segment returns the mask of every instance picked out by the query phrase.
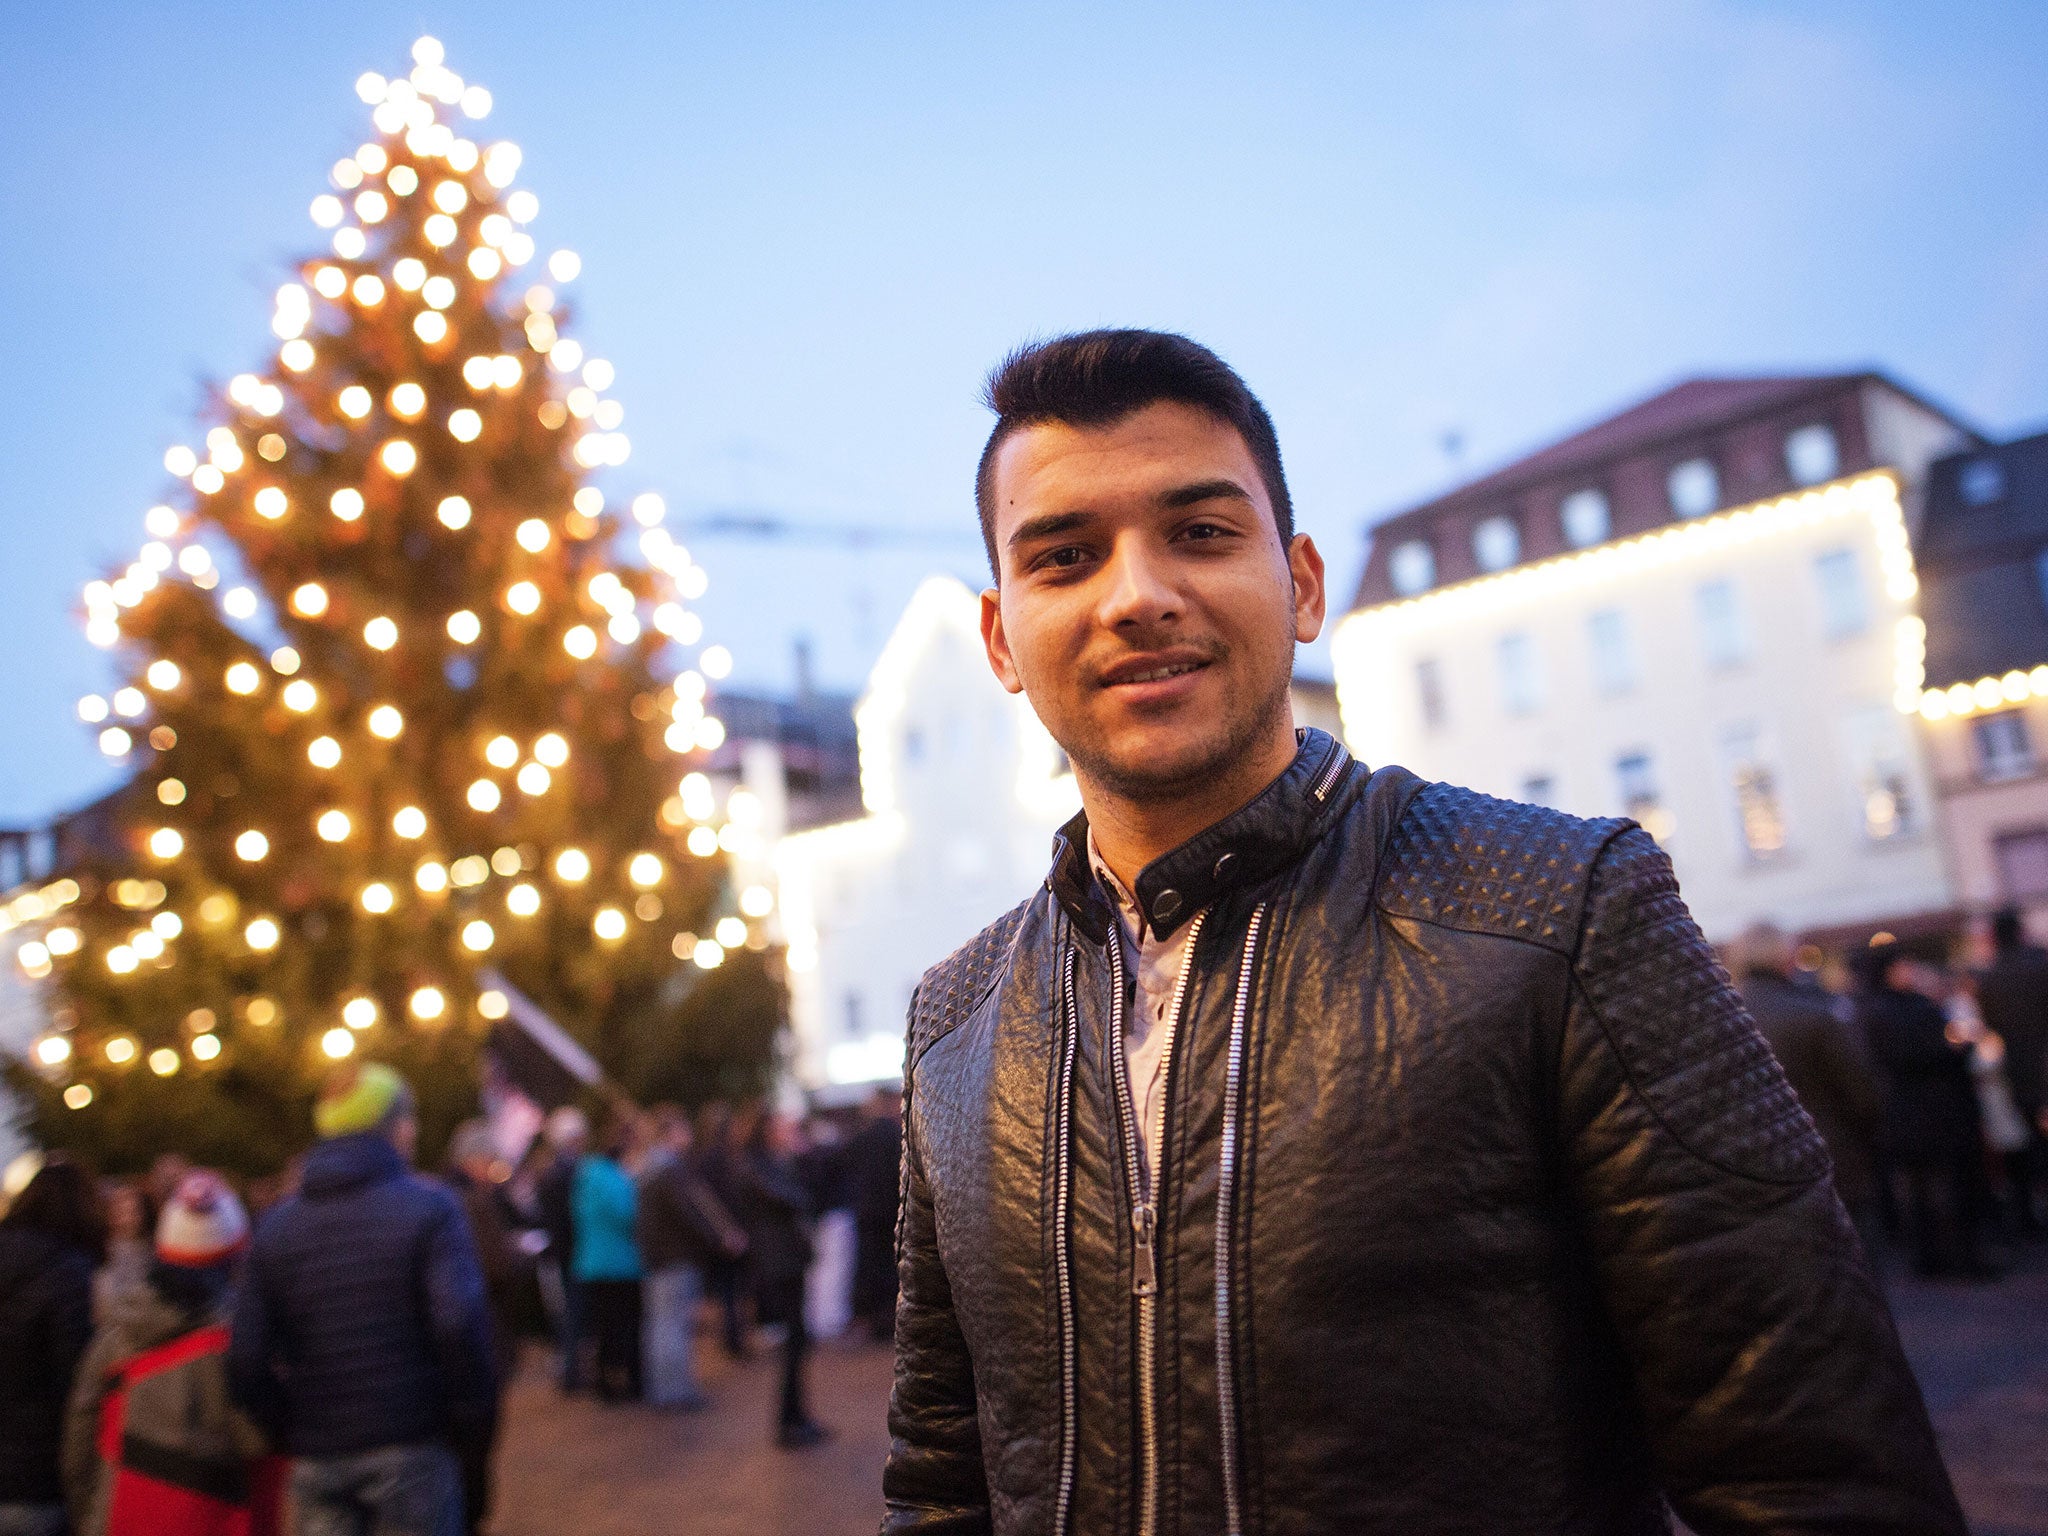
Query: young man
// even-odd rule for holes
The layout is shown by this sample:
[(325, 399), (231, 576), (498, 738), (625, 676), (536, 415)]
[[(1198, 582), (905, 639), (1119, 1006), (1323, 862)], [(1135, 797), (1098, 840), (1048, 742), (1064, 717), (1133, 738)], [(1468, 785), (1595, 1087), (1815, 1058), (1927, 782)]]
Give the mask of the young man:
[(314, 1108), (319, 1143), (306, 1159), (301, 1191), (272, 1210), (257, 1227), (232, 1322), (228, 1371), (236, 1399), (294, 1461), (289, 1487), (297, 1536), (460, 1536), (465, 1518), (456, 1446), (486, 1441), (497, 1392), (485, 1288), (467, 1222), (452, 1192), (411, 1172), (418, 1129), (410, 1088), (396, 1072), (377, 1063), (336, 1068)]
[(1698, 1531), (1962, 1532), (1919, 1395), (1830, 1183), (1824, 1149), (1680, 900), (1667, 858), (1631, 822), (1584, 821), (1353, 763), (1341, 744), (1290, 719), (1291, 653), (1324, 619), (1323, 561), (1293, 524), (1271, 420), (1228, 366), (1184, 337), (1100, 331), (1025, 349), (997, 370), (977, 496), (997, 585), (982, 597), (986, 650), (1004, 686), (1024, 693), (1073, 763), (1086, 809), (1060, 835), (1045, 889), (925, 976), (911, 1010), (898, 1344), (885, 1530), (961, 1533), (1640, 1533), (1667, 1530), (1667, 1501)]

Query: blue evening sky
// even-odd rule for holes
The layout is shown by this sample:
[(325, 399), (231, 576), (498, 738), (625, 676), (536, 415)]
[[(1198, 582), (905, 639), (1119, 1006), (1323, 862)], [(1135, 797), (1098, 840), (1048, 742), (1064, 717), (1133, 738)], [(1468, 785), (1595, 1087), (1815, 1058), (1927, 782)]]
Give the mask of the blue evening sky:
[(1907, 4), (1874, 0), (1452, 0), (1448, 3), (911, 5), (398, 3), (102, 5), (12, 5), (0, 54), (0, 290), (9, 341), (0, 390), (0, 826), (52, 814), (111, 782), (73, 702), (111, 677), (76, 613), (80, 585), (134, 555), (168, 444), (189, 440), (201, 383), (268, 362), (269, 294), (317, 237), (305, 211), (334, 159), (371, 134), (351, 82), (365, 68), (398, 73), (421, 31), (443, 39), (450, 67), (496, 93), (488, 129), (522, 144), (542, 245), (581, 251), (578, 338), (615, 363), (635, 454), (611, 487), (663, 490), (677, 514), (732, 507), (933, 532), (931, 543), (879, 551), (689, 539), (713, 577), (703, 611), (749, 685), (787, 687), (795, 637), (810, 636), (824, 683), (856, 688), (915, 581), (934, 568), (980, 579), (969, 477), (987, 422), (975, 396), (985, 368), (1020, 338), (1106, 323), (1176, 327), (1211, 343), (1242, 370), (1277, 417), (1302, 524), (1325, 548), (1340, 593), (1355, 581), (1368, 523), (1452, 478), (1443, 435), (1462, 432), (1470, 473), (1691, 372), (1881, 366), (1999, 434), (2048, 421), (2048, 7), (2035, 0)]

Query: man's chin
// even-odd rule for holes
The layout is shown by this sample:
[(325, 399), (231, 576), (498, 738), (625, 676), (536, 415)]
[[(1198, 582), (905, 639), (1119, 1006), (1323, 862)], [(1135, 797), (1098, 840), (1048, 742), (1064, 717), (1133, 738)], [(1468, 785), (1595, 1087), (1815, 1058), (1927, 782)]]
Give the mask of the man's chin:
[(1158, 729), (1120, 732), (1116, 741), (1069, 753), (1080, 773), (1122, 798), (1142, 803), (1182, 800), (1213, 787), (1218, 776), (1228, 772), (1236, 755), (1228, 739), (1214, 735), (1190, 741), (1183, 732)]

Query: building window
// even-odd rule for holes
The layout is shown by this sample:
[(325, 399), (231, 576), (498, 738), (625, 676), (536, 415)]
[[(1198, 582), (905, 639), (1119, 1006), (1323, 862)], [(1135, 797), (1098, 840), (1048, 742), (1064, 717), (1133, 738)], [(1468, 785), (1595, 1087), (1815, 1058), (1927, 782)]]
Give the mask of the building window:
[(1971, 461), (1962, 468), (1959, 479), (1959, 488), (1966, 504), (1972, 507), (1983, 507), (2002, 500), (2006, 491), (2006, 479), (2002, 465), (1994, 458), (1980, 458)]
[(1828, 639), (1840, 639), (1863, 633), (1868, 628), (1869, 618), (1866, 592), (1855, 551), (1844, 548), (1825, 552), (1816, 558), (1814, 568), (1821, 606), (1823, 630)]
[(1611, 535), (1611, 515), (1608, 499), (1604, 492), (1596, 488), (1583, 488), (1565, 497), (1560, 505), (1560, 519), (1565, 539), (1572, 547), (1583, 548), (1603, 542)]
[(1753, 724), (1734, 725), (1723, 732), (1721, 742), (1725, 777), (1732, 796), (1739, 835), (1746, 853), (1753, 859), (1770, 859), (1784, 852), (1786, 844), (1786, 824), (1778, 776), (1760, 732)]
[(1526, 632), (1517, 631), (1502, 636), (1495, 647), (1503, 708), (1511, 715), (1526, 715), (1535, 712), (1541, 704), (1541, 681), (1534, 642)]
[(1409, 540), (1392, 550), (1389, 561), (1389, 576), (1396, 593), (1402, 596), (1415, 596), (1428, 590), (1435, 584), (1436, 574), (1433, 550), (1425, 540)]
[(2008, 710), (1979, 716), (1972, 723), (1973, 739), (1980, 777), (1988, 782), (2024, 776), (2033, 770), (2035, 759), (2024, 715), (2020, 710)]
[(1723, 669), (1739, 666), (1747, 659), (1749, 647), (1737, 592), (1732, 580), (1724, 578), (1704, 583), (1696, 589), (1696, 609), (1703, 653), (1710, 668)]
[(1434, 731), (1442, 728), (1446, 719), (1446, 713), (1440, 662), (1435, 658), (1422, 658), (1417, 661), (1415, 666), (1418, 699), (1424, 728)]
[(1654, 838), (1663, 841), (1670, 835), (1674, 821), (1662, 804), (1651, 759), (1647, 752), (1639, 751), (1621, 755), (1615, 762), (1616, 780), (1624, 814), (1638, 822)]
[(2013, 902), (2048, 896), (2048, 828), (2035, 828), (2024, 831), (1999, 835), (1994, 840), (1994, 850), (2003, 889), (2003, 900)]
[(1486, 518), (1475, 527), (1472, 538), (1475, 559), (1481, 570), (1489, 573), (1504, 570), (1518, 563), (1521, 557), (1521, 543), (1518, 526), (1512, 518), (1503, 515)]
[(1549, 807), (1555, 804), (1555, 780), (1550, 774), (1534, 774), (1525, 778), (1522, 785), (1520, 798), (1526, 803)]
[(1794, 483), (1802, 487), (1814, 485), (1836, 478), (1840, 468), (1839, 446), (1833, 430), (1825, 424), (1815, 423), (1797, 429), (1787, 435), (1784, 447), (1786, 467)]
[(1909, 770), (1909, 750), (1896, 712), (1876, 706), (1850, 716), (1845, 727), (1849, 757), (1854, 775), (1862, 834), (1870, 842), (1888, 842), (1918, 831), (1918, 811)]
[(1599, 693), (1609, 696), (1625, 693), (1633, 689), (1638, 679), (1635, 659), (1624, 614), (1618, 609), (1603, 609), (1595, 612), (1588, 618), (1595, 686)]
[(1702, 456), (1681, 462), (1670, 470), (1667, 479), (1667, 493), (1671, 510), (1682, 519), (1698, 517), (1716, 510), (1720, 504), (1720, 492), (1717, 473), (1711, 461)]

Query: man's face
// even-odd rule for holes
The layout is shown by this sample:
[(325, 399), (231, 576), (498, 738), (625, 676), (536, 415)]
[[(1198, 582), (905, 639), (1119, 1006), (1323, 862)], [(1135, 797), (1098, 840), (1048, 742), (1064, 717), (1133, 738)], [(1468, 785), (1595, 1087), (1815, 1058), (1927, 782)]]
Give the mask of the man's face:
[(1017, 431), (998, 450), (991, 475), (1000, 587), (982, 595), (982, 628), (991, 664), (1006, 688), (1022, 692), (1085, 778), (1130, 800), (1160, 801), (1188, 795), (1264, 749), (1268, 734), (1285, 728), (1294, 644), (1316, 638), (1324, 612), (1323, 562), (1305, 534), (1283, 546), (1261, 476), (1239, 433), (1207, 412), (1175, 402), (1156, 402), (1102, 429), (1044, 423)]

